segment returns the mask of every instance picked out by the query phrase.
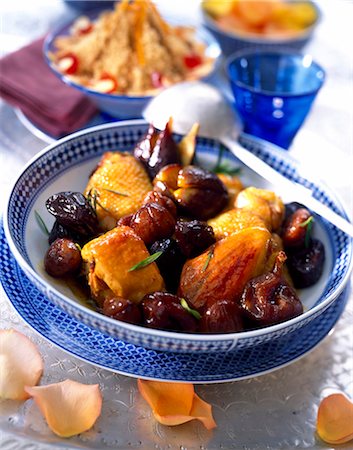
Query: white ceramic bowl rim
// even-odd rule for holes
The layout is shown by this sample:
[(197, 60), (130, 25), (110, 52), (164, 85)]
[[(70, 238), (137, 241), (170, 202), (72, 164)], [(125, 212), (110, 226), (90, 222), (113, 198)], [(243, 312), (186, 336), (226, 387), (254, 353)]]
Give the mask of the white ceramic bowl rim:
[[(96, 96), (103, 99), (114, 99), (118, 100), (121, 99), (138, 102), (139, 101), (152, 99), (154, 95), (138, 96), (111, 94), (104, 93), (94, 90), (75, 82), (64, 74), (57, 70), (53, 62), (48, 55), (50, 47), (57, 36), (59, 35), (73, 23), (78, 18), (77, 17), (64, 24), (60, 25), (46, 35), (43, 44), (43, 51), (44, 57), (48, 65), (55, 75), (61, 80), (84, 93)], [(208, 48), (213, 46), (216, 52), (213, 68), (212, 68), (207, 76), (214, 72), (217, 68), (222, 51), (217, 39), (203, 26), (195, 27), (195, 35), (200, 37), (200, 40), (206, 43)], [(97, 18), (102, 11), (103, 10), (94, 10), (85, 14), (92, 19)], [(176, 23), (172, 20), (166, 19), (171, 23)]]
[(217, 32), (227, 37), (236, 39), (240, 41), (247, 42), (254, 44), (271, 44), (290, 43), (306, 39), (313, 31), (317, 26), (321, 20), (322, 15), (321, 11), (316, 2), (311, 1), (307, 0), (316, 10), (316, 20), (309, 26), (300, 31), (298, 34), (287, 36), (288, 37), (282, 36), (274, 37), (258, 35), (254, 33), (238, 33), (235, 31), (225, 30), (217, 25), (217, 22), (209, 15), (207, 11), (202, 8), (202, 12), (204, 20), (206, 25)]
[[(349, 263), (344, 277), (339, 285), (319, 304), (306, 311), (301, 315), (287, 321), (274, 325), (253, 330), (240, 332), (211, 334), (183, 333), (154, 329), (119, 321), (119, 326), (131, 332), (141, 332), (152, 337), (156, 337), (174, 339), (178, 340), (183, 339), (192, 340), (196, 342), (209, 341), (221, 341), (225, 339), (232, 339), (235, 343), (239, 339), (257, 337), (266, 335), (288, 327), (304, 320), (314, 314), (318, 311), (325, 308), (333, 301), (337, 298), (338, 294), (342, 292), (350, 277), (350, 274), (353, 268), (353, 260), (352, 249), (353, 239), (350, 239), (349, 254)], [(149, 123), (139, 118), (138, 120), (128, 120), (115, 123), (100, 125), (82, 130), (60, 139), (46, 147), (40, 152), (35, 155), (25, 166), (19, 175), (12, 188), (6, 204), (4, 219), (4, 225), (5, 235), (12, 253), (20, 266), (40, 283), (45, 285), (59, 297), (84, 314), (92, 316), (100, 321), (104, 321), (114, 325), (117, 321), (102, 314), (92, 310), (78, 303), (74, 300), (64, 295), (50, 285), (30, 266), (17, 248), (16, 244), (13, 240), (9, 226), (10, 221), (8, 216), (10, 201), (18, 181), (27, 170), (31, 166), (45, 154), (56, 147), (84, 135), (121, 126), (138, 125), (146, 125), (146, 129)], [(346, 218), (348, 218), (347, 212), (335, 194), (324, 186), (330, 194), (343, 213)], [(286, 153), (281, 153), (275, 149), (274, 151), (290, 160), (295, 165), (297, 164), (295, 160)]]

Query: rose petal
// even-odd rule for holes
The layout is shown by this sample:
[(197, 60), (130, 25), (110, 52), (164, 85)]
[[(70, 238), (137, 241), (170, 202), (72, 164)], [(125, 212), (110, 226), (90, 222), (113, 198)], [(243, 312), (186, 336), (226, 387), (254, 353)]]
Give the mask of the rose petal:
[(38, 382), (43, 372), (43, 362), (41, 356), (36, 347), (31, 340), (21, 333), (12, 329), (0, 330), (0, 398), (18, 400), (24, 400), (28, 398), (28, 394), (24, 390), (25, 386), (35, 386)]
[(170, 383), (142, 380), (138, 379), (138, 388), (141, 394), (150, 406), (157, 421), (165, 425), (178, 425), (196, 419), (201, 421), (208, 430), (216, 427), (212, 414), (212, 406), (205, 402), (196, 395), (192, 384), (180, 383)]
[(344, 395), (340, 393), (333, 394), (323, 399), (320, 404), (317, 419), (317, 432), (321, 439), (326, 442), (332, 444), (339, 444), (347, 442), (353, 439), (353, 403)]
[(86, 431), (92, 427), (101, 413), (102, 397), (99, 389), (99, 385), (86, 385), (70, 380), (66, 380), (59, 383), (36, 387), (26, 387), (26, 391), (31, 395), (41, 411), (47, 422), (51, 430), (56, 434), (62, 437), (70, 437)]

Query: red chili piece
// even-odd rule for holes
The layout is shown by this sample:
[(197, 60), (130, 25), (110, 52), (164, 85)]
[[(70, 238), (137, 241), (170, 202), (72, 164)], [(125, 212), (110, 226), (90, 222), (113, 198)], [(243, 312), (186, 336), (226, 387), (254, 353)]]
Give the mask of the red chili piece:
[(118, 87), (118, 84), (115, 78), (109, 74), (103, 74), (100, 79), (93, 84), (92, 87), (93, 89), (103, 93), (111, 93), (116, 91)]
[(202, 63), (202, 59), (199, 55), (195, 54), (189, 54), (184, 57), (184, 63), (187, 68), (192, 69), (198, 66)]
[(69, 53), (60, 58), (57, 64), (60, 71), (66, 74), (73, 74), (77, 72), (79, 63), (78, 58), (73, 53)]

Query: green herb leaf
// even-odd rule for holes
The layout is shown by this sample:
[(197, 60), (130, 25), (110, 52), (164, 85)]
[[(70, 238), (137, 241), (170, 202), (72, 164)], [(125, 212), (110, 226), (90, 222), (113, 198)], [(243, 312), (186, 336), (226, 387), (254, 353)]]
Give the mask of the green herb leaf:
[(212, 247), (208, 253), (207, 256), (206, 260), (202, 269), (203, 272), (205, 272), (209, 264), (211, 259), (213, 258), (214, 254), (214, 247)]
[(202, 319), (201, 318), (201, 316), (199, 312), (198, 311), (191, 308), (189, 306), (184, 298), (183, 297), (180, 301), (181, 306), (188, 312), (192, 315), (198, 320)]
[(236, 168), (230, 166), (228, 162), (222, 163), (223, 156), (226, 149), (227, 148), (222, 145), (220, 145), (216, 164), (212, 170), (212, 172), (217, 173), (222, 173), (230, 175), (237, 175), (241, 172), (241, 168), (240, 167), (236, 167)]
[(220, 145), (218, 154), (217, 161), (215, 166), (212, 170), (212, 171), (217, 173), (218, 168), (222, 165), (221, 164), (224, 152), (227, 149), (222, 145)]
[(87, 195), (87, 199), (91, 205), (91, 206), (95, 213), (96, 211), (97, 205), (98, 205), (104, 210), (109, 213), (111, 212), (101, 204), (98, 199), (99, 199), (99, 195), (98, 191), (94, 188), (91, 188)]
[(129, 197), (129, 195), (125, 193), (121, 193), (121, 192), (106, 188), (101, 188), (104, 190), (109, 192), (120, 196)]
[(216, 173), (222, 173), (228, 175), (234, 176), (239, 175), (242, 171), (243, 170), (239, 167), (230, 167), (230, 166), (226, 164), (222, 164), (213, 171)]
[(36, 220), (39, 226), (43, 233), (49, 236), (49, 231), (45, 223), (38, 212), (38, 211), (35, 210), (34, 213)]
[(75, 245), (80, 252), (82, 251), (82, 250), (81, 246), (77, 243), (75, 243)]
[(300, 224), (298, 225), (301, 227), (306, 227), (306, 231), (304, 243), (307, 248), (309, 245), (311, 234), (314, 218), (313, 216), (310, 216), (308, 219)]
[(163, 251), (159, 251), (153, 254), (131, 267), (128, 271), (129, 272), (141, 269), (147, 266), (152, 263), (156, 260), (162, 255)]

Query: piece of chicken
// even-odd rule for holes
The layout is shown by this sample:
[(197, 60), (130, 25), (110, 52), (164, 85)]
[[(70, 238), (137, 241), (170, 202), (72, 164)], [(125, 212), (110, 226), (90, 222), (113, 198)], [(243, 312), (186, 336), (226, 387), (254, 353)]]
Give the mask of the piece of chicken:
[(133, 266), (151, 256), (141, 238), (137, 236), (131, 228), (124, 226), (119, 226), (99, 237), (87, 243), (83, 248), (81, 253), (82, 257), (88, 268), (88, 283), (90, 287), (92, 295), (99, 305), (102, 305), (106, 298), (114, 297), (122, 297), (130, 300), (134, 302), (140, 302), (145, 295), (157, 291), (164, 291), (164, 282), (162, 277), (156, 264), (152, 263), (141, 269), (130, 271)]
[(117, 220), (123, 216), (133, 213), (141, 206), (147, 193), (152, 190), (152, 185), (146, 172), (142, 164), (135, 158), (131, 154), (118, 152), (107, 152), (103, 156), (97, 168), (92, 175), (85, 190), (85, 196), (97, 197), (96, 210), (100, 226), (102, 230), (107, 231), (115, 227)]

